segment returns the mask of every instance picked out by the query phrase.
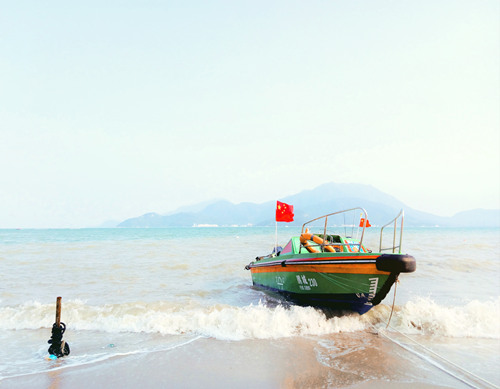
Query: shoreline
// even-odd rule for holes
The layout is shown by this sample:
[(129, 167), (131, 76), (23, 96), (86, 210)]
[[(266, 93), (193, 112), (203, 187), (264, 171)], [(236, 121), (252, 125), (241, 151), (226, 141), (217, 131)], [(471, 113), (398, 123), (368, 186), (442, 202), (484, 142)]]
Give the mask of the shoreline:
[[(211, 338), (201, 338), (168, 351), (155, 351), (125, 355), (116, 355), (105, 360), (19, 376), (0, 379), (1, 388), (44, 388), (61, 389), (65, 388), (104, 387), (136, 388), (143, 386), (148, 387), (219, 388), (223, 387), (244, 388), (256, 387), (263, 388), (285, 388), (328, 387), (352, 389), (383, 388), (426, 388), (431, 389), (468, 387), (438, 369), (376, 336), (363, 334), (370, 339), (361, 339), (365, 346), (340, 358), (318, 349), (318, 339), (293, 338), (270, 340), (222, 341)], [(359, 341), (359, 333), (348, 334), (348, 342)], [(327, 341), (336, 342), (341, 338), (332, 335)], [(362, 364), (370, 361), (371, 366)]]

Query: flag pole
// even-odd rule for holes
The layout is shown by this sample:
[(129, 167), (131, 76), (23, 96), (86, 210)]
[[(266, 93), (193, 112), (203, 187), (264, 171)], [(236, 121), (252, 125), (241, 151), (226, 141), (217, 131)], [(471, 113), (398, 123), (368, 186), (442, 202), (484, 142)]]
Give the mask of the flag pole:
[(275, 223), (276, 228), (275, 226), (275, 249), (274, 251), (276, 255), (277, 253), (277, 246), (278, 244), (277, 239), (278, 241), (277, 234), (277, 220)]

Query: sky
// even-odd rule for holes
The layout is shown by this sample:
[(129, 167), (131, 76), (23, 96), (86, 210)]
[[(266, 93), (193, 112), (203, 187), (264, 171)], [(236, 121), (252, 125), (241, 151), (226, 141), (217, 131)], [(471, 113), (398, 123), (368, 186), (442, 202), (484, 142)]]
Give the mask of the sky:
[(149, 212), (168, 213), (176, 208), (220, 197), (236, 203), (276, 200), (329, 182), (369, 184), (397, 198), (410, 207), (444, 216), (475, 208), (500, 209), (500, 52), (499, 2), (486, 0), (362, 1), (82, 1), (19, 1), (2, 3), (0, 15), (0, 228), (73, 228), (97, 226), (108, 220), (120, 221)]

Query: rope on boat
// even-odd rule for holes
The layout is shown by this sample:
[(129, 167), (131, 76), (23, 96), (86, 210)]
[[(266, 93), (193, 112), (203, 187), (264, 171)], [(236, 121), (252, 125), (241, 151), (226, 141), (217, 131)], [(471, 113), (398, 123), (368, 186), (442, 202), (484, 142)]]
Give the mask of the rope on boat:
[(397, 276), (396, 277), (394, 284), (394, 291), (393, 302), (392, 304), (390, 316), (387, 323), (386, 328), (386, 329), (389, 327), (391, 319), (393, 315), (395, 305), (396, 297), (397, 284), (399, 283), (399, 280)]

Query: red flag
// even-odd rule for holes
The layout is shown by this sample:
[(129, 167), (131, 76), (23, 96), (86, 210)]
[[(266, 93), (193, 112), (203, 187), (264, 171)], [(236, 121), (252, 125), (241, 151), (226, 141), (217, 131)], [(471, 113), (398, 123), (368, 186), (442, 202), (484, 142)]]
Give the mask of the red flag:
[(276, 221), (279, 222), (290, 222), (294, 221), (293, 205), (288, 205), (288, 204), (277, 201), (276, 216)]
[[(361, 218), (360, 221), (359, 227), (363, 227), (364, 225), (365, 219), (363, 218)], [(368, 219), (366, 219), (366, 223), (366, 227), (371, 227), (371, 224), (370, 224)]]

